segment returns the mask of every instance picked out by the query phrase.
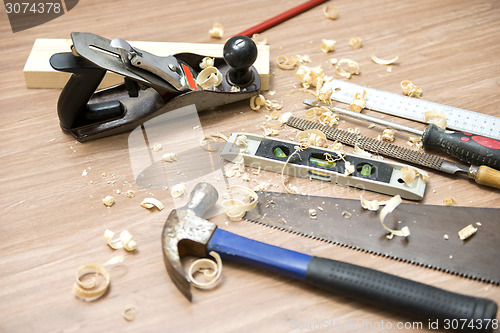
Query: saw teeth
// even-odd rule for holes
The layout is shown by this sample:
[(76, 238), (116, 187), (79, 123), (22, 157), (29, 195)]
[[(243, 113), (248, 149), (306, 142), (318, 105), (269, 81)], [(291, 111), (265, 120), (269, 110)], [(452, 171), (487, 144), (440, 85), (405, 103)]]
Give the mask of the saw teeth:
[(420, 267), (426, 268), (456, 276), (496, 286), (500, 286), (500, 281), (469, 275), (467, 273), (463, 273), (437, 267), (431, 265), (418, 262), (413, 260), (409, 260), (390, 255), (390, 254), (381, 253), (371, 250), (369, 250), (336, 241), (327, 240), (322, 238), (311, 235), (304, 234), (297, 231), (285, 229), (286, 228), (269, 225), (263, 222), (257, 221), (244, 217), (243, 219), (255, 224), (267, 227), (268, 228), (275, 229), (304, 237), (336, 245), (342, 247), (356, 250), (357, 251), (366, 253), (371, 255), (375, 255), (410, 264), (415, 266)]

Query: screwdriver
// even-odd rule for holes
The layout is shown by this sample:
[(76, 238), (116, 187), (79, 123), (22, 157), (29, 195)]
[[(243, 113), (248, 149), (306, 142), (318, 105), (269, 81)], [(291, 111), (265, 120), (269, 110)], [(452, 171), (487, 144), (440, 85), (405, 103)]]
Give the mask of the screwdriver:
[[(478, 166), (485, 165), (500, 171), (500, 141), (490, 138), (468, 133), (456, 132), (442, 129), (434, 124), (429, 124), (424, 131), (363, 114), (337, 107), (326, 107), (327, 109), (357, 119), (368, 121), (402, 131), (417, 135), (422, 137), (423, 148), (438, 149), (464, 162)], [(303, 103), (310, 106), (318, 106), (316, 101), (307, 98)]]

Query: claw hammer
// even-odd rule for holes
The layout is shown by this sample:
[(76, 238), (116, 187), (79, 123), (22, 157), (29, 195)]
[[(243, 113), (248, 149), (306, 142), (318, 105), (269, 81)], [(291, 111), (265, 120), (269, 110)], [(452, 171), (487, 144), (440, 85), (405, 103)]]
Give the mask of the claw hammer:
[(201, 217), (219, 200), (217, 190), (210, 183), (198, 183), (192, 191), (189, 202), (182, 208), (172, 210), (166, 221), (162, 234), (162, 245), (165, 264), (169, 275), (179, 290), (191, 301), (190, 280), (183, 268), (181, 258), (185, 255), (205, 256), (212, 251), (216, 252), (224, 259), (232, 260), (262, 268), (304, 281), (314, 286), (354, 299), (422, 320), (438, 320), (440, 324), (447, 320), (472, 321), (475, 328), (474, 332), (492, 332), (492, 325), (485, 325), (496, 318), (498, 306), (494, 301), (455, 293), (371, 269), (339, 261), (312, 256), (242, 237), (219, 228), (213, 223)]

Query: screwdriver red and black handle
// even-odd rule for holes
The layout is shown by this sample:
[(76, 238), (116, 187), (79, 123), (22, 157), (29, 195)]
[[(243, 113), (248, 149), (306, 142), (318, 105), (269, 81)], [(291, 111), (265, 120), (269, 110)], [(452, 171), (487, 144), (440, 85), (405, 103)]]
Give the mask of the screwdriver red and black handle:
[(500, 170), (500, 141), (490, 138), (468, 133), (456, 132), (445, 130), (431, 123), (423, 133), (422, 138), (423, 148), (439, 149), (465, 162), (475, 165), (485, 165)]
[[(472, 323), (474, 332), (491, 332), (493, 323), (498, 323), (496, 318), (498, 305), (493, 301), (488, 299), (469, 296), (455, 293), (372, 269), (343, 262), (304, 254), (243, 237), (215, 227), (206, 244), (206, 254), (215, 251), (224, 259), (232, 260), (262, 268), (290, 277), (298, 279), (320, 288), (383, 308), (426, 321), (431, 320), (444, 324), (446, 320), (450, 321), (457, 320)], [(192, 190), (191, 199), (187, 206), (194, 211), (196, 215), (201, 216), (215, 205), (218, 197), (217, 190), (211, 185), (207, 183), (200, 183)]]

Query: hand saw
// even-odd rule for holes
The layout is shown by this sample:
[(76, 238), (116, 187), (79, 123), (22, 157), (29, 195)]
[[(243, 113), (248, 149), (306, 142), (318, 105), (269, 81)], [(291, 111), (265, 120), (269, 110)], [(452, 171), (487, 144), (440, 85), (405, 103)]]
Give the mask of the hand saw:
[[(399, 229), (406, 224), (412, 233), (408, 238), (397, 237), (390, 240), (386, 237), (386, 232), (379, 220), (379, 213), (363, 209), (358, 200), (269, 192), (258, 192), (259, 200), (256, 208), (246, 213), (244, 219), (259, 224), (307, 237), (405, 262), (488, 283), (500, 285), (500, 266), (497, 262), (500, 251), (500, 231), (497, 224), (500, 208), (483, 208), (406, 204), (400, 204), (386, 219), (385, 224), (390, 228)], [(458, 238), (458, 232), (470, 224), (478, 229), (474, 235), (464, 241)], [(315, 209), (315, 215), (310, 215), (310, 209)]]

